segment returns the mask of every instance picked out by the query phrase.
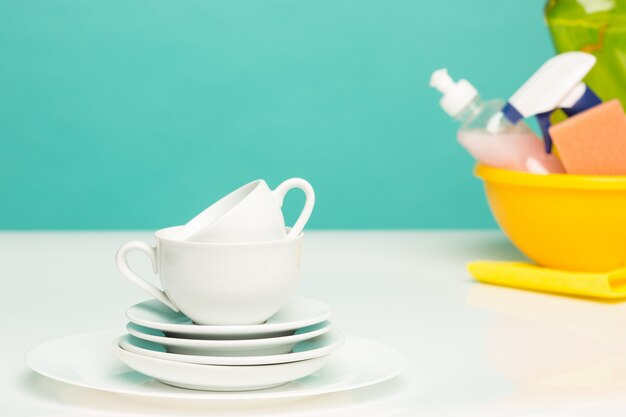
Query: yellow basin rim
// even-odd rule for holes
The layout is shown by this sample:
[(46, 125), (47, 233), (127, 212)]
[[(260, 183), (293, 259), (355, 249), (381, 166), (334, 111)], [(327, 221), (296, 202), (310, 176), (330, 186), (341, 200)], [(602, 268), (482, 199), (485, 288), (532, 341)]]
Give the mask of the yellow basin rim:
[(626, 190), (626, 176), (599, 176), (581, 175), (555, 174), (543, 175), (524, 172), (501, 169), (479, 164), (475, 167), (474, 173), (476, 176), (488, 182), (524, 186), (563, 189), (580, 189), (603, 190)]

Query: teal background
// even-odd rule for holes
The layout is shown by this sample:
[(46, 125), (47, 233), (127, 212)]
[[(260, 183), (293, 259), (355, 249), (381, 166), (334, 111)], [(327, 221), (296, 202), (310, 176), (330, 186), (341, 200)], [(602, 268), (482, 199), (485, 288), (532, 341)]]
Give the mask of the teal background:
[[(182, 223), (227, 192), (256, 178), (265, 178), (272, 187), (292, 175), (307, 178), (317, 190), (317, 204), (309, 228), (475, 228), (494, 227), (479, 181), (472, 176), (473, 161), (455, 141), (456, 124), (438, 107), (439, 94), (427, 86), (431, 71), (446, 65), (454, 77), (472, 80), (485, 98), (509, 96), (553, 51), (543, 19), (543, 1), (290, 0), (168, 1), (0, 0), (0, 229), (86, 229), (155, 228)], [(297, 192), (286, 201), (287, 219), (292, 221), (303, 200)]]

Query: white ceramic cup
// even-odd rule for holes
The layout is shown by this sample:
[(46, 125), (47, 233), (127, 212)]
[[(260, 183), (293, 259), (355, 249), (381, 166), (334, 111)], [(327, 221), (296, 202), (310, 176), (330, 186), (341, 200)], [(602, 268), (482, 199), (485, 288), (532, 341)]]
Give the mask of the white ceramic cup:
[[(232, 192), (207, 208), (187, 223), (179, 230), (178, 239), (202, 242), (249, 242), (278, 240), (288, 238), (295, 238), (300, 235), (312, 212), (315, 201), (315, 196), (313, 188), (305, 179), (293, 178), (282, 182), (275, 190), (271, 190), (264, 180), (257, 180), (247, 184)], [(304, 190), (306, 199), (302, 212), (288, 234), (282, 211), (283, 200), (288, 191), (295, 188)]]
[[(299, 276), (302, 234), (294, 239), (248, 243), (213, 243), (181, 241), (175, 238), (181, 226), (159, 230), (155, 234), (157, 245), (153, 247), (141, 241), (132, 241), (122, 246), (116, 256), (117, 268), (126, 278), (175, 311), (181, 311), (197, 324), (220, 325), (243, 325), (263, 323), (283, 306), (292, 294)], [(163, 290), (148, 282), (131, 270), (127, 263), (127, 254), (134, 250), (143, 251), (150, 259), (155, 273), (159, 275)]]

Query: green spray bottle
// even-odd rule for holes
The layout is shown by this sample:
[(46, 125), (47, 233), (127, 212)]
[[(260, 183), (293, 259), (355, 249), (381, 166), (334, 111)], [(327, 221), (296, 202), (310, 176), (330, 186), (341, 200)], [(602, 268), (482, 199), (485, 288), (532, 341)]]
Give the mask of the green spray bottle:
[(545, 15), (546, 21), (552, 35), (553, 41), (558, 52), (580, 51), (592, 54), (597, 58), (597, 63), (584, 80), (604, 101), (617, 97), (626, 108), (626, 52), (626, 0), (549, 0), (545, 7)]

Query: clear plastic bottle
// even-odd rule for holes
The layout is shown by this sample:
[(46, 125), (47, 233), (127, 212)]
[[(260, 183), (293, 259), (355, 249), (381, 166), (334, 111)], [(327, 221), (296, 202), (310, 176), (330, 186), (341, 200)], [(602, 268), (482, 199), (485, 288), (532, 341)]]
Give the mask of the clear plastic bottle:
[(455, 83), (444, 68), (434, 72), (431, 81), (431, 86), (437, 89), (444, 94), (440, 102), (445, 111), (461, 123), (458, 133), (458, 140), (475, 159), (481, 163), (495, 167), (541, 174), (565, 172), (562, 165), (556, 156), (552, 154), (546, 154), (542, 140), (523, 122), (512, 125), (503, 117), (501, 110), (505, 103), (501, 100), (494, 100), (482, 101), (477, 91), (467, 80), (461, 80)]

